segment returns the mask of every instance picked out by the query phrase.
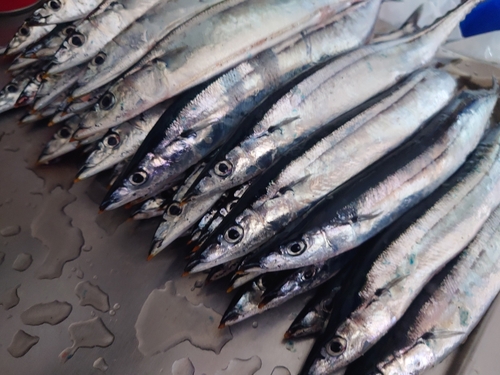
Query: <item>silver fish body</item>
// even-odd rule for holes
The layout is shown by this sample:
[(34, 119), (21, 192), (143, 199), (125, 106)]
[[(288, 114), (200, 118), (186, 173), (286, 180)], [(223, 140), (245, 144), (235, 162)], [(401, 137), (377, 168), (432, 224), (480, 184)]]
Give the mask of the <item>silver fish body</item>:
[(70, 24), (65, 26), (61, 26), (53, 30), (51, 35), (49, 35), (43, 39), (38, 43), (27, 49), (21, 56), (25, 58), (44, 59), (52, 58), (67, 37), (68, 37), (73, 33), (76, 28), (76, 24)]
[(53, 65), (49, 70), (50, 74), (58, 73), (81, 64), (90, 60), (110, 41), (145, 13), (157, 5), (161, 0), (123, 0), (113, 2), (101, 13), (97, 15), (93, 15), (78, 25), (74, 32), (61, 46), (54, 56)]
[(28, 23), (24, 23), (19, 29), (15, 35), (9, 43), (7, 48), (5, 52), (6, 55), (10, 55), (22, 52), (26, 48), (35, 43), (50, 33), (57, 25), (44, 25), (46, 26), (29, 25)]
[[(109, 198), (109, 208), (113, 208), (125, 203), (135, 194), (149, 196), (156, 193), (160, 186), (164, 186), (172, 178), (203, 158), (228, 139), (238, 128), (242, 120), (264, 100), (270, 95), (296, 76), (309, 68), (334, 55), (361, 44), (369, 34), (379, 6), (380, 0), (371, 0), (367, 2), (353, 6), (329, 20), (326, 26), (302, 35), (298, 41), (288, 41), (272, 50), (266, 51), (253, 59), (241, 64), (218, 79), (190, 102), (175, 121), (181, 125), (183, 131), (194, 129), (187, 134), (173, 138), (169, 135), (156, 148), (146, 155), (135, 171), (123, 180), (123, 186)], [(129, 182), (134, 173), (146, 174), (147, 178), (140, 184)], [(219, 195), (224, 190), (218, 190)]]
[[(433, 116), (451, 100), (456, 87), (455, 81), (448, 74), (437, 71), (423, 71), (415, 74), (385, 99), (371, 107), (324, 138), (313, 147), (288, 165), (268, 188), (266, 193), (245, 210), (224, 233), (223, 238), (213, 242), (202, 255), (197, 265), (195, 261), (189, 266), (195, 272), (242, 256), (264, 243), (310, 209), (328, 194), (398, 146), (414, 133), (422, 124)], [(301, 258), (295, 263), (293, 257), (285, 267), (293, 268), (300, 267)], [(478, 142), (484, 128), (484, 123), (476, 138)], [(230, 232), (239, 237), (231, 239)]]
[(72, 93), (72, 97), (78, 97), (86, 94), (118, 77), (129, 69), (170, 32), (197, 14), (205, 11), (212, 6), (226, 0), (212, 0), (200, 2), (199, 0), (171, 0), (161, 4), (147, 13), (105, 46), (88, 65), (85, 73), (78, 81), (78, 88)]
[(201, 181), (195, 190), (198, 195), (218, 190), (223, 190), (242, 183), (267, 169), (291, 147), (310, 135), (321, 126), (393, 85), (401, 78), (429, 62), (440, 45), (456, 25), (471, 9), (478, 1), (464, 3), (444, 18), (413, 35), (400, 39), (366, 46), (335, 60), (300, 83), (281, 99), (255, 128), (253, 133), (227, 154), (225, 158), (217, 164), (206, 179)]
[(69, 22), (84, 18), (97, 8), (104, 0), (49, 0), (43, 4), (43, 6), (35, 11), (31, 19), (33, 21), (40, 24), (56, 24)]
[[(366, 276), (365, 283), (359, 293), (361, 302), (357, 308), (322, 340), (321, 348), (312, 354), (310, 365), (302, 372), (311, 375), (330, 373), (345, 366), (363, 354), (385, 334), (402, 316), (411, 303), (430, 279), (450, 260), (463, 250), (478, 232), (500, 201), (500, 161), (498, 157), (500, 132), (496, 130), (478, 148), (471, 156), (463, 167), (433, 194), (399, 220), (388, 232), (389, 239), (382, 239), (379, 245), (384, 249), (375, 261)], [(391, 238), (390, 233), (397, 233)]]
[(418, 305), (418, 312), (401, 322), (405, 328), (404, 341), (391, 350), (391, 354), (380, 360), (372, 374), (396, 375), (394, 374), (415, 375), (420, 374), (439, 363), (465, 340), (484, 314), (500, 290), (500, 270), (497, 265), (500, 258), (500, 210), (496, 209), (471, 244), (463, 252), (455, 265), (438, 287), (431, 295)]
[(168, 206), (170, 199), (161, 194), (147, 200), (133, 213), (132, 218), (135, 220), (143, 220), (161, 216), (164, 214), (165, 210)]
[(95, 150), (90, 154), (82, 167), (78, 172), (77, 179), (80, 180), (87, 178), (112, 167), (123, 160), (133, 156), (149, 132), (171, 103), (167, 102), (160, 104), (145, 112), (137, 117), (114, 128), (107, 132), (105, 136), (98, 142)]
[(108, 98), (89, 113), (82, 123), (82, 132), (90, 132), (96, 129), (110, 127), (120, 123), (154, 105), (207, 80), (248, 59), (282, 42), (303, 31), (316, 27), (352, 2), (344, 0), (331, 1), (323, 0), (306, 1), (300, 0), (248, 0), (217, 14), (179, 34), (172, 42), (167, 53), (138, 71), (117, 82), (102, 99)]

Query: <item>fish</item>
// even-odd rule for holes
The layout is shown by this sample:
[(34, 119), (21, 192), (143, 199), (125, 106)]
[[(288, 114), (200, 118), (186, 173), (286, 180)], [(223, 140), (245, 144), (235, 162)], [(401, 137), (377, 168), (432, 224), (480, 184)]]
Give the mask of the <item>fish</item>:
[(22, 52), (26, 48), (35, 43), (50, 33), (56, 26), (54, 25), (45, 25), (39, 26), (35, 25), (31, 25), (25, 21), (20, 27), (14, 36), (9, 43), (4, 53), (6, 55), (11, 55)]
[(69, 22), (85, 18), (87, 16), (99, 7), (103, 0), (50, 0), (43, 3), (42, 7), (36, 10), (30, 18), (31, 21), (37, 24), (57, 24)]
[(431, 25), (413, 34), (402, 38), (381, 43), (370, 44), (336, 59), (301, 82), (293, 88), (269, 111), (261, 122), (255, 126), (253, 133), (219, 160), (193, 190), (193, 194), (200, 195), (227, 189), (240, 184), (266, 170), (291, 148), (313, 134), (317, 130), (340, 115), (358, 106), (377, 94), (386, 90), (412, 72), (430, 62), (437, 50), (461, 19), (478, 3), (474, 0), (462, 4), (448, 14)]
[(66, 121), (66, 123), (55, 133), (50, 141), (46, 144), (39, 157), (37, 163), (40, 164), (46, 164), (55, 159), (72, 151), (96, 141), (102, 137), (101, 133), (78, 142), (70, 142), (72, 136), (78, 127), (79, 119), (75, 117)]
[(11, 109), (15, 108), (16, 103), (27, 85), (29, 84), (31, 79), (29, 75), (25, 76), (21, 76), (19, 75), (12, 79), (0, 92), (0, 113), (7, 111)]
[[(348, 257), (328, 261), (318, 265), (310, 266), (291, 271), (285, 271), (274, 276), (274, 274), (266, 274), (261, 276), (252, 282), (235, 297), (222, 317), (220, 327), (229, 326), (280, 305), (296, 296), (307, 292), (324, 283), (333, 277), (345, 266), (347, 261), (351, 260), (351, 254), (346, 254)], [(280, 277), (281, 274), (285, 275)]]
[(296, 317), (284, 335), (284, 340), (294, 340), (312, 336), (316, 336), (322, 332), (328, 323), (331, 314), (335, 306), (335, 297), (341, 288), (343, 278), (336, 277), (331, 279), (319, 287), (312, 299), (308, 302)]
[[(248, 126), (253, 125), (251, 120), (241, 122), (264, 101), (299, 74), (336, 54), (361, 44), (369, 35), (380, 4), (380, 0), (370, 0), (369, 2), (356, 5), (337, 15), (323, 27), (302, 36), (298, 41), (291, 44), (287, 41), (285, 46), (277, 47), (280, 51), (269, 50), (251, 60), (241, 64), (218, 79), (192, 100), (181, 113), (176, 122), (185, 122), (187, 117), (192, 122), (183, 126), (185, 133), (173, 139), (169, 137), (146, 155), (135, 171), (124, 179), (122, 184), (115, 192), (110, 192), (105, 208), (112, 209), (124, 204), (135, 195), (153, 196), (161, 186), (223, 144), (236, 131), (241, 132)], [(137, 178), (145, 176), (141, 183), (132, 182), (135, 173)]]
[[(162, 39), (173, 30), (198, 14), (204, 12), (218, 4), (223, 3), (232, 5), (235, 1), (215, 0), (204, 1), (194, 0), (171, 0), (160, 4), (155, 8), (144, 15), (106, 45), (89, 63), (84, 74), (78, 81), (78, 86), (70, 96), (75, 97), (82, 96), (111, 81), (123, 74), (137, 62)], [(218, 11), (224, 10), (223, 6), (217, 6)]]
[[(214, 15), (200, 23), (179, 32), (176, 38), (172, 37), (168, 52), (149, 63), (137, 72), (131, 74), (114, 84), (97, 105), (87, 115), (82, 122), (81, 129), (82, 134), (117, 125), (158, 103), (210, 79), (303, 31), (319, 26), (339, 11), (350, 5), (352, 1), (340, 0), (316, 0), (312, 1), (296, 0), (248, 0)], [(188, 22), (197, 22), (196, 17)]]
[(132, 215), (133, 220), (143, 220), (161, 216), (163, 215), (168, 205), (172, 198), (172, 191), (168, 189), (168, 191), (160, 194), (154, 197), (149, 199), (142, 203), (140, 207), (136, 209)]
[(137, 117), (109, 130), (102, 139), (98, 142), (95, 150), (89, 155), (84, 164), (78, 172), (76, 179), (81, 180), (87, 178), (112, 167), (121, 161), (134, 155), (140, 145), (154, 125), (172, 102), (164, 102), (143, 113)]
[(41, 85), (43, 79), (42, 74), (38, 74), (35, 76), (30, 78), (28, 84), (24, 88), (21, 94), (18, 98), (15, 104), (16, 108), (25, 106), (30, 105), (34, 103), (36, 98), (36, 95)]
[(14, 59), (12, 63), (7, 70), (9, 72), (13, 72), (24, 69), (35, 64), (39, 63), (39, 60), (35, 58), (23, 58), (21, 54)]
[(190, 206), (190, 210), (184, 210), (184, 205), (181, 205), (182, 198), (193, 182), (198, 176), (204, 168), (204, 163), (202, 162), (194, 168), (194, 170), (180, 187), (177, 191), (172, 201), (166, 209), (161, 221), (155, 233), (149, 254), (149, 259), (157, 255), (160, 251), (164, 249), (176, 239), (188, 231), (205, 213), (209, 209), (216, 203), (220, 196), (209, 196), (195, 202)]
[(36, 94), (37, 99), (33, 105), (33, 109), (39, 111), (51, 103), (55, 97), (62, 93), (71, 89), (81, 75), (83, 75), (85, 67), (83, 66), (79, 66), (69, 70), (56, 74), (43, 74), (42, 82)]
[(38, 43), (25, 50), (21, 56), (24, 58), (35, 59), (45, 59), (52, 58), (64, 41), (66, 39), (73, 34), (76, 28), (76, 24), (60, 25), (52, 31), (50, 35), (49, 35), (43, 39)]
[(48, 73), (52, 74), (59, 73), (84, 63), (96, 56), (103, 47), (145, 13), (153, 8), (161, 2), (161, 0), (121, 0), (111, 2), (107, 8), (100, 13), (92, 15), (77, 26), (74, 32), (61, 46), (54, 56), (52, 61), (53, 65), (49, 68)]
[(372, 251), (377, 251), (377, 246), (382, 250), (366, 275), (364, 284), (358, 292), (361, 301), (358, 307), (344, 320), (334, 327), (329, 328), (313, 348), (301, 373), (309, 375), (331, 373), (347, 365), (362, 355), (371, 347), (399, 320), (422, 289), (443, 266), (462, 251), (475, 236), (499, 203), (500, 181), (499, 137), (500, 133), (498, 128), (490, 132), (484, 142), (480, 144), (461, 169), (431, 195), (399, 219), (389, 230)]
[[(400, 145), (450, 101), (455, 93), (456, 81), (446, 73), (433, 70), (424, 70), (414, 74), (385, 98), (335, 130), (298, 158), (292, 161), (267, 188), (267, 192), (256, 200), (237, 217), (227, 224), (222, 236), (213, 239), (199, 258), (189, 263), (186, 270), (197, 272), (218, 264), (240, 257), (257, 248), (311, 209), (326, 196), (379, 159)], [(288, 266), (297, 268), (296, 264)], [(272, 260), (275, 254), (269, 256)]]
[(483, 316), (500, 290), (500, 270), (497, 265), (500, 257), (500, 210), (497, 208), (488, 219), (476, 237), (461, 254), (453, 267), (436, 289), (430, 296), (426, 295), (409, 308), (413, 310), (411, 314), (406, 314), (398, 324), (401, 330), (397, 333), (403, 340), (390, 347), (390, 354), (379, 359), (374, 369), (370, 371), (370, 375), (383, 374), (420, 374), (439, 363), (464, 341)]

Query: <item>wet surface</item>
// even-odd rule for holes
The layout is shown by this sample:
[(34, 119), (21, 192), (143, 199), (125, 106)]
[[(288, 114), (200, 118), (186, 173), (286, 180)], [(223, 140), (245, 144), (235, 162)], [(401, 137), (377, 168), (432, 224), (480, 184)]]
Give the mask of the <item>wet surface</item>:
[(20, 317), (23, 324), (35, 326), (40, 325), (46, 323), (51, 325), (55, 325), (60, 323), (66, 319), (70, 315), (72, 308), (70, 304), (66, 302), (53, 301), (48, 303), (43, 303), (34, 305), (21, 313)]
[(100, 311), (105, 312), (109, 311), (109, 298), (107, 294), (103, 292), (100, 288), (87, 281), (88, 282), (80, 282), (75, 288), (75, 293), (78, 297), (80, 301), (80, 306), (91, 306)]
[(34, 345), (38, 343), (39, 337), (30, 335), (22, 330), (18, 330), (14, 335), (10, 344), (7, 349), (7, 350), (14, 358), (18, 358), (24, 356)]

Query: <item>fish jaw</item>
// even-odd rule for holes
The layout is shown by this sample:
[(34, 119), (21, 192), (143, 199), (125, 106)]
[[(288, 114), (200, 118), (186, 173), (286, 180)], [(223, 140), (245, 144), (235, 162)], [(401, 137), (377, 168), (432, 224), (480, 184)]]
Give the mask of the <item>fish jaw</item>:
[[(247, 209), (236, 219), (234, 224), (226, 229), (223, 234), (218, 236), (215, 242), (209, 244), (207, 248), (200, 254), (200, 258), (196, 259), (187, 266), (186, 270), (192, 273), (199, 272), (241, 257), (250, 252), (273, 235), (272, 230), (265, 226), (258, 213), (250, 209)], [(240, 235), (239, 242), (235, 237)]]
[(53, 2), (45, 2), (43, 6), (35, 11), (31, 18), (35, 23), (42, 24), (54, 24), (70, 22), (83, 18), (99, 5), (100, 0), (57, 0)]
[(29, 25), (26, 23), (24, 23), (14, 37), (13, 37), (4, 53), (6, 55), (11, 55), (22, 52), (25, 48), (32, 44), (36, 42), (51, 31), (56, 27), (56, 25), (36, 26)]

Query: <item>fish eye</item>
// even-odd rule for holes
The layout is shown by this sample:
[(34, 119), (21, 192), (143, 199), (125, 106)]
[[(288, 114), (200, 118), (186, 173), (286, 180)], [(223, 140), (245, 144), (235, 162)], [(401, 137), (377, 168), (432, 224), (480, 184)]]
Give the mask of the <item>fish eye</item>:
[(70, 137), (71, 136), (71, 132), (68, 128), (64, 127), (59, 130), (58, 134), (61, 138), (65, 138), (65, 139)]
[(314, 268), (309, 268), (304, 271), (302, 276), (303, 280), (308, 280), (312, 278), (315, 274), (315, 272)]
[(75, 27), (73, 26), (69, 26), (67, 27), (63, 30), (63, 34), (67, 36), (71, 35), (75, 30)]
[(171, 204), (168, 209), (168, 214), (171, 216), (178, 216), (182, 213), (182, 209), (178, 203), (175, 202)]
[(301, 254), (305, 251), (307, 247), (304, 241), (300, 240), (301, 241), (295, 241), (291, 243), (287, 246), (286, 251), (289, 255), (293, 256), (297, 256)]
[(336, 336), (326, 345), (326, 350), (328, 354), (335, 357), (340, 355), (345, 352), (347, 344), (347, 342), (344, 338)]
[(56, 0), (50, 0), (48, 4), (51, 9), (55, 11), (57, 11), (61, 8), (61, 4)]
[(243, 228), (237, 225), (231, 227), (226, 231), (224, 235), (224, 239), (229, 243), (234, 244), (239, 242), (243, 236), (244, 232)]
[(120, 141), (118, 134), (114, 133), (112, 133), (106, 137), (105, 140), (105, 144), (108, 146), (113, 148), (114, 147), (118, 145)]
[(107, 55), (105, 53), (101, 52), (96, 56), (95, 56), (93, 60), (92, 61), (93, 65), (98, 66), (103, 64), (106, 60)]
[(217, 163), (214, 168), (215, 174), (221, 177), (225, 177), (229, 175), (232, 171), (233, 167), (232, 163), (226, 160)]
[(237, 202), (237, 200), (235, 200), (231, 201), (226, 207), (226, 210), (229, 212), (233, 209)]
[(108, 92), (102, 97), (99, 104), (100, 104), (101, 109), (105, 110), (109, 110), (110, 109), (114, 106), (115, 102), (115, 96), (111, 93)]
[(322, 310), (326, 312), (330, 312), (333, 308), (333, 303), (334, 299), (333, 298), (329, 298), (325, 300), (321, 303)]
[(72, 46), (77, 47), (82, 47), (85, 41), (85, 37), (81, 34), (76, 34), (69, 38), (69, 42)]
[(22, 36), (29, 36), (30, 33), (30, 29), (28, 27), (24, 26), (22, 26), (19, 30), (19, 34)]
[(129, 180), (132, 184), (136, 186), (141, 185), (145, 183), (147, 179), (147, 173), (141, 170), (134, 173), (130, 176)]
[(17, 85), (10, 83), (12, 84), (8, 84), (5, 88), (5, 90), (9, 93), (15, 93), (19, 90), (18, 89)]

